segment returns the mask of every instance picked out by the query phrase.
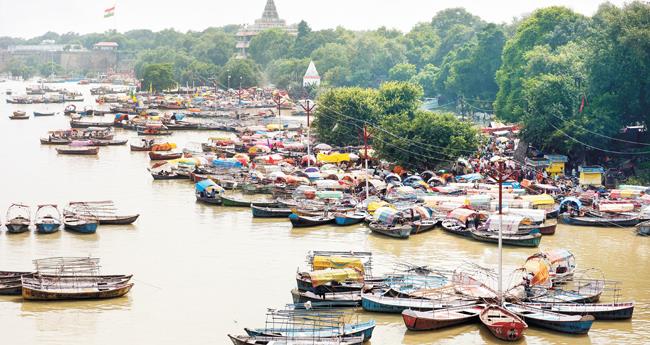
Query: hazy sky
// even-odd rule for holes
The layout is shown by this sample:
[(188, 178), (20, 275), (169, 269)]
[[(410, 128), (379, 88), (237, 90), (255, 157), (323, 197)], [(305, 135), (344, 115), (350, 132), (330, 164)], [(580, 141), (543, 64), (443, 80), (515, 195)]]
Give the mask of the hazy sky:
[[(249, 23), (261, 16), (266, 0), (200, 0), (184, 1), (162, 0), (0, 0), (0, 36), (34, 37), (48, 31), (62, 33), (71, 31), (80, 33), (101, 32), (111, 28), (120, 31), (143, 28), (158, 30), (172, 27), (180, 31), (195, 30), (199, 31), (211, 26)], [(279, 15), (290, 24), (305, 19), (313, 29), (332, 28), (340, 25), (350, 29), (371, 29), (383, 26), (408, 31), (416, 22), (429, 21), (438, 10), (453, 7), (464, 7), (470, 12), (490, 22), (508, 22), (514, 17), (531, 12), (537, 8), (555, 5), (563, 5), (583, 14), (592, 15), (603, 1), (596, 0), (315, 0), (275, 0)], [(115, 17), (103, 19), (103, 10), (116, 4)], [(617, 5), (623, 4), (624, 0), (612, 0)]]

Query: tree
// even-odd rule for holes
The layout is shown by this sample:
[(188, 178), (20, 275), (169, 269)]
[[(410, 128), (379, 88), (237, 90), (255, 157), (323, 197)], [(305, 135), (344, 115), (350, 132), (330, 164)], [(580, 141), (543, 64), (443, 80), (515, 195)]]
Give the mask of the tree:
[(278, 60), (273, 60), (267, 69), (266, 74), (269, 79), (269, 81), (279, 88), (283, 89), (287, 89), (291, 86), (296, 87), (295, 85), (302, 86), (302, 80), (309, 64), (309, 59), (282, 59)]
[(221, 70), (221, 73), (219, 79), (222, 87), (225, 87), (228, 83), (228, 78), (230, 75), (230, 83), (232, 88), (238, 88), (241, 81), (241, 87), (247, 88), (257, 86), (261, 78), (259, 68), (255, 63), (255, 62), (249, 59), (241, 59), (232, 57)]
[(323, 142), (341, 146), (350, 145), (358, 145), (362, 137), (363, 127), (365, 122), (376, 123), (381, 112), (377, 104), (378, 91), (373, 89), (367, 89), (356, 87), (350, 87), (348, 88), (337, 88), (328, 90), (319, 96), (315, 113), (315, 119), (313, 124), (318, 134), (319, 139)]
[(432, 64), (428, 64), (423, 67), (413, 79), (413, 81), (418, 83), (423, 89), (425, 97), (433, 97), (437, 95), (434, 86), (434, 84), (440, 69)]
[(442, 68), (444, 72), (437, 84), (441, 93), (453, 99), (462, 96), (468, 100), (488, 101), (488, 105), (494, 101), (498, 88), (495, 78), (495, 74), (501, 63), (501, 54), (505, 41), (505, 35), (495, 24), (489, 24), (479, 31), (474, 39), (466, 43), (455, 52), (450, 60), (446, 60)]
[(60, 75), (63, 73), (63, 67), (60, 65), (56, 63), (52, 62), (50, 62), (43, 64), (39, 65), (38, 70), (38, 71), (41, 76)]
[(380, 124), (384, 131), (378, 130), (370, 132), (374, 136), (373, 145), (382, 158), (407, 167), (419, 169), (430, 169), (442, 164), (448, 164), (457, 158), (477, 149), (480, 141), (478, 131), (470, 123), (462, 122), (453, 114), (443, 114), (417, 110), (412, 119), (403, 114), (386, 116)]
[(264, 31), (253, 37), (248, 48), (248, 52), (253, 60), (264, 67), (273, 60), (288, 57), (292, 47), (293, 39), (286, 31), (278, 29), (270, 29)]
[(473, 15), (462, 8), (450, 8), (438, 12), (433, 18), (431, 24), (435, 33), (440, 39), (440, 41), (432, 60), (430, 62), (436, 65), (440, 65), (448, 53), (461, 46), (472, 38), (477, 28), (485, 24), (480, 18)]
[[(347, 85), (347, 78), (349, 74), (350, 56), (347, 48), (345, 45), (336, 43), (328, 43), (317, 49), (311, 54), (311, 58), (315, 63), (322, 77), (324, 83), (334, 86), (343, 86)], [(336, 67), (336, 71), (329, 73), (328, 72)]]
[(588, 69), (588, 75), (585, 81), (588, 88), (588, 94), (590, 98), (590, 104), (587, 108), (593, 113), (606, 114), (606, 117), (619, 118), (618, 128), (637, 123), (650, 123), (650, 68), (650, 6), (640, 2), (632, 2), (619, 8), (609, 4), (602, 5), (594, 17), (592, 26), (594, 34), (588, 42), (587, 60), (585, 64)]
[(417, 73), (417, 69), (415, 65), (407, 63), (401, 63), (392, 67), (389, 71), (389, 79), (396, 81), (410, 81)]
[(393, 114), (400, 114), (407, 115), (407, 117), (411, 118), (420, 105), (423, 94), (423, 90), (419, 85), (407, 82), (402, 82), (393, 81), (389, 82), (385, 82), (380, 86), (377, 98), (377, 104), (382, 114), (388, 115)]
[(168, 63), (158, 63), (154, 64), (149, 64), (144, 67), (143, 76), (143, 88), (150, 88), (157, 92), (161, 92), (167, 89), (172, 88), (175, 84), (173, 73), (173, 66)]
[(30, 78), (34, 75), (35, 71), (34, 69), (23, 62), (13, 57), (7, 64), (5, 69), (14, 77), (21, 77), (26, 80)]
[(181, 84), (192, 85), (213, 85), (212, 79), (218, 77), (220, 73), (219, 68), (217, 65), (212, 64), (196, 60), (194, 60), (188, 65), (186, 69), (182, 71), (180, 81)]
[(431, 23), (419, 23), (410, 30), (404, 37), (404, 42), (406, 49), (405, 55), (410, 63), (415, 65), (419, 68), (423, 68), (425, 65), (433, 63), (440, 44), (440, 39)]
[(201, 35), (196, 44), (192, 46), (191, 51), (192, 55), (196, 58), (203, 61), (218, 65), (224, 65), (235, 53), (235, 48), (236, 40), (234, 36), (227, 34), (222, 31), (212, 30)]
[(535, 11), (531, 16), (522, 21), (513, 37), (506, 42), (502, 55), (502, 64), (497, 72), (496, 77), (499, 88), (494, 106), (498, 116), (507, 121), (519, 121), (524, 111), (522, 92), (522, 84), (525, 79), (527, 61), (526, 54), (537, 46), (547, 44), (552, 52), (574, 40), (585, 37), (587, 30), (588, 19), (564, 7), (550, 7)]

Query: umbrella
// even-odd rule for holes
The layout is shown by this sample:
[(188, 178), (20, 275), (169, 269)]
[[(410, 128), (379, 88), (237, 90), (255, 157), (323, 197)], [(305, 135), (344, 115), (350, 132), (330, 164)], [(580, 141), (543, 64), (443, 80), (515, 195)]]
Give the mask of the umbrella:
[(326, 150), (331, 150), (332, 148), (331, 146), (323, 143), (322, 143), (315, 146), (314, 145), (314, 149), (319, 150), (328, 151)]

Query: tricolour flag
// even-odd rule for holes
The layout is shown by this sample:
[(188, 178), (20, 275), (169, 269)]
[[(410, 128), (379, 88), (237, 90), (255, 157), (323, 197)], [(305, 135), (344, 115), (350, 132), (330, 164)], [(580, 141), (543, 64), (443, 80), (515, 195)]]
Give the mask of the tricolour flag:
[(114, 16), (115, 8), (115, 4), (113, 7), (105, 9), (104, 14), (104, 18), (106, 18)]

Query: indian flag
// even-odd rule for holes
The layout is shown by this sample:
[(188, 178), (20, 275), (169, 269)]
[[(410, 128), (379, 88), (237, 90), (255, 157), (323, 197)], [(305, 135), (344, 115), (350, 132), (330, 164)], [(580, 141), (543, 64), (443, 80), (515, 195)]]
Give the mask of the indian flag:
[(106, 18), (114, 16), (115, 8), (115, 4), (113, 7), (105, 9), (104, 12), (104, 18)]

